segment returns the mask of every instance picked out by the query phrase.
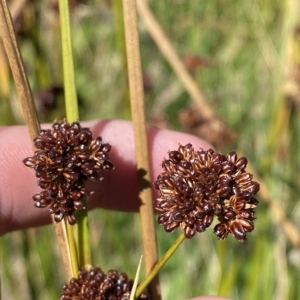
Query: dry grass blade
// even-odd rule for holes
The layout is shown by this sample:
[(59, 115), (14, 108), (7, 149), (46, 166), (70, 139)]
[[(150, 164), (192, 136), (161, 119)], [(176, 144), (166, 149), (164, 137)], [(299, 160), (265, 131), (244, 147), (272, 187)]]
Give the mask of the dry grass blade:
[[(158, 259), (154, 221), (154, 215), (152, 203), (152, 195), (150, 185), (145, 188), (145, 180), (149, 183), (151, 182), (148, 149), (144, 104), (144, 98), (140, 57), (139, 40), (137, 24), (137, 16), (135, 0), (123, 0), (124, 18), (124, 22), (126, 42), (128, 68), (132, 117), (134, 130), (135, 146), (140, 194), (140, 198), (143, 204), (140, 207), (140, 211), (142, 226), (143, 245), (146, 268), (146, 272), (148, 275)], [(160, 299), (160, 291), (157, 276), (150, 286), (151, 299)]]
[(174, 71), (177, 76), (180, 80), (192, 99), (198, 107), (201, 112), (203, 119), (213, 124), (212, 128), (217, 132), (220, 130), (230, 136), (234, 136), (235, 134), (221, 119), (216, 116), (213, 110), (209, 105), (206, 100), (205, 96), (199, 87), (198, 83), (192, 77), (180, 59), (173, 47), (169, 39), (163, 31), (147, 4), (144, 0), (137, 0), (137, 6), (139, 13), (147, 27), (149, 33), (153, 39), (159, 49)]
[(130, 296), (129, 300), (134, 300), (135, 298), (135, 293), (137, 288), (139, 277), (142, 261), (143, 256), (141, 256), (139, 262), (136, 273), (133, 285)]
[[(28, 80), (24, 67), (13, 27), (11, 16), (7, 4), (6, 0), (1, 0), (0, 5), (0, 33), (13, 75), (23, 111), (24, 117), (26, 123), (32, 140), (39, 134), (40, 126), (34, 102)], [(66, 230), (63, 223), (57, 223), (53, 220), (63, 261), (67, 273), (68, 279), (72, 273), (68, 245), (66, 242)]]
[(189, 73), (181, 61), (170, 42), (168, 38), (165, 34), (144, 0), (137, 0), (137, 6), (139, 13), (146, 25), (151, 36), (162, 53), (171, 66), (178, 77), (182, 82), (193, 100), (198, 104), (206, 118), (210, 118), (214, 117), (214, 112), (206, 102), (205, 97), (195, 81)]

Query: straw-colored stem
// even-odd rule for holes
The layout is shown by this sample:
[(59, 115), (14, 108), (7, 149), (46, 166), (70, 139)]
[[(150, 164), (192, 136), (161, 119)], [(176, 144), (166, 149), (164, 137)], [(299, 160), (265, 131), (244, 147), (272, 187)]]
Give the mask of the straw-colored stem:
[[(13, 27), (12, 20), (8, 8), (6, 0), (0, 0), (0, 35), (3, 41), (4, 46), (7, 55), (14, 79), (21, 104), (23, 110), (24, 118), (28, 128), (30, 137), (32, 140), (39, 134), (40, 126), (37, 114), (27, 76), (25, 72), (24, 66), (17, 42), (15, 33)], [(70, 261), (69, 249), (66, 238), (66, 229), (63, 222), (57, 224), (52, 217), (63, 262), (68, 277), (70, 277), (72, 273), (72, 269)]]
[(66, 274), (68, 279), (71, 279), (73, 276), (73, 270), (72, 266), (71, 259), (70, 249), (68, 241), (67, 230), (65, 223), (63, 221), (58, 223), (54, 220), (54, 215), (51, 215), (53, 224), (54, 226), (57, 239), (59, 248), (61, 253), (63, 263), (65, 268)]
[(67, 230), (68, 244), (69, 244), (71, 261), (72, 267), (72, 272), (73, 276), (71, 277), (77, 277), (78, 273), (78, 261), (77, 250), (75, 241), (74, 237), (73, 226), (68, 223), (67, 220), (62, 220), (65, 222)]
[[(142, 228), (143, 245), (146, 270), (148, 275), (158, 259), (154, 221), (154, 217), (150, 184), (151, 181), (148, 151), (148, 146), (146, 126), (144, 106), (144, 97), (141, 66), (138, 31), (137, 24), (137, 13), (135, 0), (123, 0), (124, 19), (124, 23), (126, 42), (127, 58), (131, 104), (132, 117), (134, 133), (135, 147), (137, 162), (138, 178), (141, 204), (140, 209)], [(152, 282), (149, 290), (152, 299), (160, 299), (160, 290), (158, 276)], [(145, 179), (149, 186), (145, 188)]]
[(168, 260), (173, 254), (182, 242), (184, 241), (185, 237), (184, 233), (182, 233), (171, 246), (152, 269), (150, 273), (148, 275), (141, 283), (138, 287), (136, 293), (136, 298), (141, 295), (141, 294), (151, 281), (156, 275)]
[(132, 287), (130, 296), (129, 300), (133, 300), (135, 299), (135, 295), (138, 284), (139, 277), (142, 263), (142, 260), (143, 256), (141, 256), (138, 266), (135, 277), (134, 282)]
[(31, 91), (26, 73), (24, 67), (22, 59), (17, 42), (12, 23), (12, 20), (8, 8), (6, 0), (1, 0), (0, 9), (0, 32), (12, 72), (14, 78), (24, 115), (25, 121), (28, 127), (29, 131), (31, 137), (35, 137), (39, 134), (40, 127)]

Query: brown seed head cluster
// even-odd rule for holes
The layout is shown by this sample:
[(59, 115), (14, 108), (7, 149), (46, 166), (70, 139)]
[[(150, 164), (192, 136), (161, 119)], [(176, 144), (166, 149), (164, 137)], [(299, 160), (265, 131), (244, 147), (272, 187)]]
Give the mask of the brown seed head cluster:
[(201, 148), (196, 152), (190, 143), (184, 146), (180, 145), (177, 151), (173, 151), (169, 152), (169, 158), (163, 160), (162, 165), (164, 171), (159, 175), (154, 185), (159, 190), (160, 194), (159, 198), (154, 201), (154, 205), (159, 214), (158, 219), (158, 223), (164, 226), (165, 231), (170, 232), (179, 227), (183, 228), (186, 238), (192, 238), (196, 233), (205, 231), (212, 223), (215, 215), (220, 222), (214, 227), (214, 232), (219, 239), (225, 239), (230, 232), (233, 236), (240, 241), (246, 240), (246, 233), (254, 230), (254, 209), (259, 202), (253, 197), (259, 190), (259, 184), (252, 180), (253, 176), (246, 172), (247, 160), (245, 157), (238, 158), (235, 152), (231, 152), (227, 155), (222, 155), (211, 149), (206, 151)]
[[(69, 283), (63, 285), (63, 293), (60, 298), (60, 300), (125, 300), (129, 299), (131, 290), (133, 285), (133, 280), (128, 279), (128, 276), (124, 273), (119, 272), (115, 270), (110, 270), (106, 275), (99, 267), (95, 267), (88, 271), (87, 272), (84, 268), (80, 270), (78, 278), (72, 278)], [(143, 293), (136, 299), (145, 300), (150, 300), (148, 294)]]
[(101, 136), (93, 139), (91, 130), (88, 128), (82, 128), (78, 121), (70, 124), (65, 120), (53, 122), (52, 129), (41, 130), (39, 136), (34, 139), (34, 143), (37, 149), (32, 157), (27, 158), (23, 161), (26, 166), (34, 169), (38, 178), (38, 184), (43, 190), (33, 196), (36, 207), (41, 208), (48, 207), (50, 213), (54, 215), (57, 222), (61, 221), (65, 217), (71, 225), (76, 224), (75, 211), (79, 209), (84, 209), (84, 198), (92, 194), (84, 188), (84, 184), (87, 179), (97, 180), (102, 179), (101, 174), (103, 170), (109, 170), (113, 168), (113, 164), (109, 160), (109, 153), (111, 146), (102, 142)]

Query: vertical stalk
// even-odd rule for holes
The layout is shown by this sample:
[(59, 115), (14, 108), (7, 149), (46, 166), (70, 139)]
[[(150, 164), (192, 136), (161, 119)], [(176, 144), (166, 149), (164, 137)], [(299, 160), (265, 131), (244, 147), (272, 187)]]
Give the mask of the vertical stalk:
[(25, 72), (24, 66), (17, 42), (14, 30), (12, 21), (7, 4), (6, 0), (1, 0), (0, 5), (0, 32), (12, 72), (17, 89), (23, 111), (24, 117), (31, 137), (35, 137), (39, 134), (40, 127), (35, 106), (32, 95), (27, 76)]
[(70, 251), (70, 255), (72, 268), (72, 277), (77, 277), (78, 275), (78, 261), (77, 250), (75, 241), (74, 237), (73, 226), (69, 224), (68, 223), (66, 220), (62, 220), (66, 225), (67, 231), (67, 235), (68, 243)]
[[(68, 122), (73, 122), (79, 120), (79, 114), (76, 90), (73, 57), (72, 47), (71, 30), (69, 8), (69, 4), (68, 0), (59, 0), (60, 19), (61, 27), (62, 50), (63, 60), (64, 87), (65, 93), (66, 113)], [(73, 227), (66, 222), (66, 224), (68, 231), (68, 238), (71, 250), (73, 271), (77, 277), (78, 268), (87, 265), (91, 265), (91, 255), (89, 235), (88, 227), (87, 210), (82, 210), (77, 213), (77, 224), (75, 225), (77, 236), (77, 248), (74, 238), (74, 234)]]
[(85, 209), (86, 210), (81, 210), (76, 213), (77, 231), (76, 235), (77, 237), (77, 243), (78, 255), (79, 267), (85, 266), (87, 268), (92, 264), (91, 262), (91, 258), (90, 239), (89, 232), (88, 219), (87, 210)]
[(120, 78), (122, 90), (124, 86), (124, 91), (122, 99), (122, 105), (121, 107), (123, 112), (123, 116), (127, 119), (131, 119), (130, 102), (130, 96), (129, 89), (127, 81), (127, 56), (126, 51), (125, 34), (124, 29), (123, 10), (123, 6), (122, 1), (112, 1), (112, 7), (114, 16), (115, 24), (115, 35), (117, 47), (121, 58), (121, 63)]
[[(144, 103), (144, 98), (142, 78), (138, 31), (137, 22), (137, 13), (135, 0), (123, 0), (124, 20), (125, 35), (126, 39), (127, 58), (132, 116), (137, 164), (139, 188), (141, 202), (140, 211), (142, 227), (143, 245), (146, 268), (146, 272), (148, 275), (158, 259), (154, 221), (154, 216), (152, 202), (152, 195), (150, 186), (147, 188), (143, 188), (143, 182), (146, 178), (147, 182), (151, 182), (148, 151), (148, 147)], [(160, 299), (160, 289), (158, 276), (156, 276), (150, 285), (149, 291), (152, 299), (156, 300)], [(141, 171), (146, 171), (146, 175), (143, 177)]]
[[(3, 41), (4, 47), (7, 55), (14, 79), (21, 104), (23, 110), (24, 118), (28, 128), (30, 136), (32, 140), (39, 134), (40, 126), (31, 90), (27, 76), (25, 72), (23, 61), (20, 53), (15, 34), (11, 17), (6, 0), (0, 0), (0, 35)], [(56, 223), (52, 217), (59, 246), (66, 272), (68, 277), (71, 277), (72, 271), (70, 260), (69, 249), (66, 237), (66, 228), (64, 223)]]
[(70, 20), (69, 7), (69, 0), (59, 0), (59, 6), (61, 29), (62, 48), (63, 62), (63, 70), (64, 84), (65, 96), (66, 110), (67, 118), (68, 122), (73, 122), (79, 120), (79, 115), (77, 99), (76, 90), (74, 68), (72, 47), (71, 32)]

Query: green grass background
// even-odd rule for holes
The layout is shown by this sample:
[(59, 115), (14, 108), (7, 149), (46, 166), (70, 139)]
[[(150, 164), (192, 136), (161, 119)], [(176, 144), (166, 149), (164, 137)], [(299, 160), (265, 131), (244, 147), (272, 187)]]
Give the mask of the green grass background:
[[(292, 68), (300, 65), (300, 37), (292, 34), (300, 21), (300, 8), (296, 1), (260, 0), (255, 1), (217, 0), (204, 1), (186, 0), (152, 0), (148, 3), (181, 57), (192, 54), (212, 60), (209, 66), (197, 69), (194, 76), (214, 111), (237, 133), (237, 140), (217, 149), (225, 153), (235, 148), (246, 154), (266, 183), (273, 198), (282, 206), (288, 217), (299, 229), (300, 223), (299, 187), (300, 177), (299, 100), (290, 106), (284, 88), (291, 78), (286, 76)], [(209, 294), (226, 296), (235, 299), (275, 299), (300, 299), (300, 249), (293, 247), (282, 227), (265, 203), (261, 202), (257, 209), (256, 231), (250, 234), (246, 243), (240, 243), (230, 237), (225, 241), (218, 241), (210, 229), (191, 240), (185, 241), (160, 273), (164, 299), (178, 300)], [(122, 26), (117, 5), (119, 1), (94, 1), (80, 1), (72, 10), (72, 28), (77, 89), (80, 99), (80, 114), (82, 120), (101, 118), (129, 118), (128, 95), (124, 65), (124, 43), (121, 32)], [(1, 238), (2, 299), (22, 299), (27, 300), (58, 299), (65, 277), (55, 240), (53, 228), (50, 226), (7, 234)], [(35, 95), (53, 85), (62, 85), (62, 74), (59, 29), (59, 17), (51, 5), (52, 1), (28, 1), (15, 24), (20, 24), (19, 41), (32, 88)], [(140, 228), (138, 215), (99, 210), (89, 213), (93, 256), (93, 261), (105, 270), (116, 268), (127, 272), (133, 277), (141, 253)], [(151, 80), (152, 87), (146, 94), (147, 117), (150, 123), (154, 117), (151, 112), (159, 96), (173, 85), (182, 86), (141, 23), (141, 50), (143, 70)], [(0, 84), (0, 125), (23, 123), (12, 78), (6, 74)], [(193, 102), (182, 88), (182, 93), (173, 99), (164, 112), (170, 128), (181, 129), (177, 118), (178, 110)], [(158, 225), (157, 230), (160, 255), (167, 249), (180, 233), (167, 234)], [(50, 111), (40, 111), (41, 120), (48, 121), (65, 116), (63, 98), (59, 96), (57, 107)]]

